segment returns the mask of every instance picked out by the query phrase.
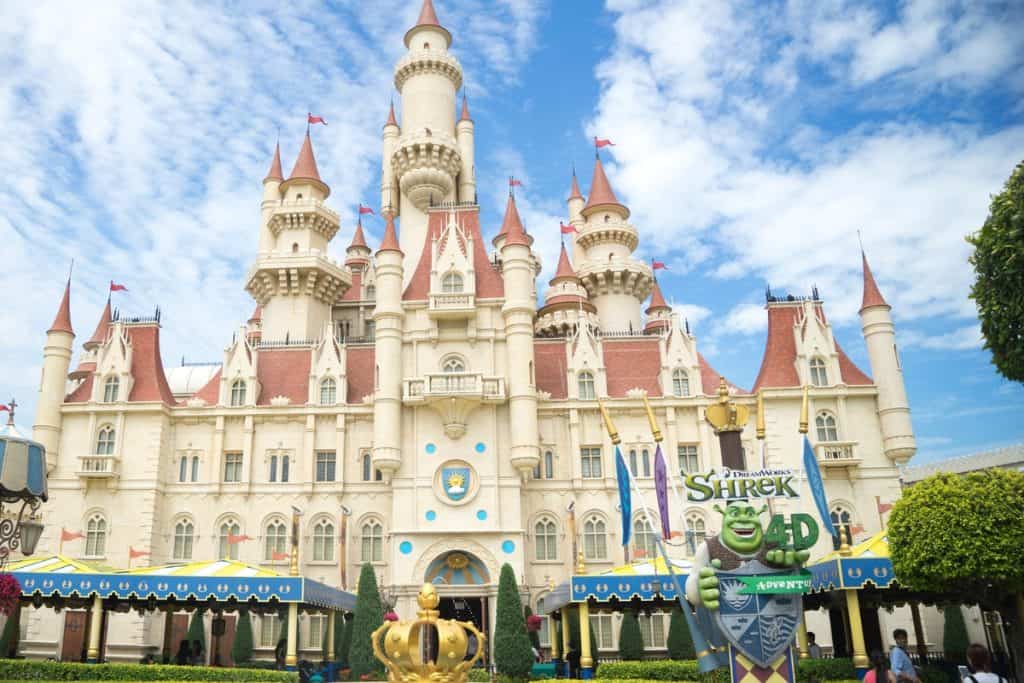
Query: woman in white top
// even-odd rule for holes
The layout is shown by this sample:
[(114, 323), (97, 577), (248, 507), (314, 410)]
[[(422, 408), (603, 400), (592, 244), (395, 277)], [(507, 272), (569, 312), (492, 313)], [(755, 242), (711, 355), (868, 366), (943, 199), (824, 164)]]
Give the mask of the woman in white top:
[(1005, 683), (1007, 680), (996, 674), (991, 672), (991, 660), (990, 653), (984, 645), (975, 643), (969, 646), (966, 653), (967, 658), (970, 668), (974, 673), (966, 676), (964, 680), (974, 683)]

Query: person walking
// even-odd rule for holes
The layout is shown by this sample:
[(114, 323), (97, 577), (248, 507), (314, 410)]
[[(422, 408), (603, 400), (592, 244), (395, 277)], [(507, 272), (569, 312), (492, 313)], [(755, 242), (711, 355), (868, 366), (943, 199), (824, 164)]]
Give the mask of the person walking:
[(914, 683), (921, 683), (917, 671), (906, 650), (908, 639), (907, 631), (903, 629), (897, 629), (893, 631), (893, 638), (896, 644), (892, 649), (890, 655), (890, 667), (898, 682), (900, 683), (907, 681)]

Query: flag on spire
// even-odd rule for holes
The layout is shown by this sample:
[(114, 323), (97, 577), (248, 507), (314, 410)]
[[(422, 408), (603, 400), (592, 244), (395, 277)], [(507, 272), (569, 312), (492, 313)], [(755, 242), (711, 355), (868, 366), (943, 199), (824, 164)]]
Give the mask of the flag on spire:
[(595, 148), (598, 149), (602, 148), (606, 146), (615, 146), (615, 143), (608, 139), (603, 138), (599, 138), (595, 136), (594, 139)]
[(364, 206), (360, 203), (359, 206), (358, 211), (360, 215), (370, 214), (371, 215), (375, 215), (375, 214), (372, 208)]
[(517, 186), (523, 186), (523, 185), (522, 181), (510, 176), (509, 181), (509, 187), (511, 188)]
[(110, 281), (109, 290), (110, 292), (123, 291), (128, 291), (127, 287), (124, 285), (116, 283), (112, 280)]
[(324, 118), (320, 116), (315, 116), (310, 112), (307, 116), (307, 124), (319, 124), (328, 125)]
[(652, 259), (652, 270), (667, 270), (667, 266), (664, 262)]
[(562, 235), (566, 235), (569, 234), (578, 233), (578, 230), (572, 225), (566, 225), (560, 221), (560, 230)]

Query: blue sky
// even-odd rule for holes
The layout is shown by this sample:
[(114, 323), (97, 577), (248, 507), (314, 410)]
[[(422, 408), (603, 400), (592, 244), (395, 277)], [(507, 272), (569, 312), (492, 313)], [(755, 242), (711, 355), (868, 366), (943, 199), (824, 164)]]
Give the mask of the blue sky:
[[(595, 133), (617, 142), (604, 157), (612, 183), (641, 233), (640, 258), (656, 256), (671, 265), (661, 280), (665, 294), (689, 319), (708, 360), (739, 386), (751, 386), (761, 361), (765, 333), (764, 286), (801, 295), (817, 284), (838, 338), (855, 362), (868, 369), (856, 314), (861, 286), (857, 229), (897, 322), (921, 461), (1024, 440), (1024, 388), (998, 378), (980, 344), (964, 235), (983, 223), (990, 193), (997, 192), (1024, 150), (1024, 10), (1019, 4), (917, 0), (899, 3), (610, 0), (606, 3), (562, 0), (436, 0), (439, 17), (455, 36), (453, 50), (463, 64), (476, 131), (478, 177), (487, 238), (498, 229), (508, 174), (524, 179), (519, 206), (549, 271), (554, 267), (572, 164), (588, 189)], [(403, 52), (401, 37), (418, 13), (418, 1), (247, 4), (183, 3), (104, 3), (94, 6), (21, 3), (8, 8), (0, 33), (0, 117), (3, 122), (0, 243), (4, 244), (1, 392), (15, 395), (32, 415), (43, 343), (71, 258), (76, 259), (72, 318), (81, 343), (91, 333), (112, 278), (131, 287), (117, 302), (128, 313), (164, 309), (164, 362), (215, 360), (253, 306), (241, 285), (255, 252), (260, 192), (278, 126), (286, 168), (294, 161), (309, 109), (331, 123), (314, 131), (317, 157), (344, 223), (333, 256), (342, 257), (359, 201), (376, 206), (381, 129), (392, 93), (391, 67)], [(380, 224), (368, 222), (371, 240), (380, 237)]]

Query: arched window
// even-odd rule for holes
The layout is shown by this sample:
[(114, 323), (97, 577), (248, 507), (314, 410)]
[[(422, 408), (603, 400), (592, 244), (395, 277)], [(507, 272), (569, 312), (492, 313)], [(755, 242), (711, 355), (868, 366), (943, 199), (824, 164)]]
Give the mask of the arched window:
[(548, 479), (552, 479), (554, 475), (553, 452), (549, 450), (544, 453), (544, 478)]
[(654, 531), (646, 517), (640, 516), (634, 522), (633, 534), (634, 538), (634, 555), (637, 559), (648, 558), (654, 559), (656, 556), (656, 547)]
[(464, 283), (462, 275), (456, 272), (449, 272), (444, 275), (442, 279), (442, 293), (462, 293), (464, 288)]
[(816, 417), (815, 421), (818, 440), (820, 442), (833, 442), (838, 441), (837, 423), (835, 417), (831, 414), (827, 412), (821, 412)]
[(108, 425), (101, 428), (98, 435), (96, 446), (96, 455), (113, 455), (114, 451), (116, 433), (112, 426)]
[(200, 460), (198, 456), (193, 456), (191, 464), (191, 482), (197, 482), (199, 477), (199, 470)]
[(691, 555), (695, 553), (697, 548), (707, 537), (706, 523), (702, 515), (698, 513), (692, 513), (686, 516), (687, 531), (690, 532), (687, 537), (688, 548)]
[(634, 448), (629, 451), (629, 465), (630, 475), (635, 479), (638, 475), (638, 465), (637, 452)]
[(681, 369), (677, 369), (673, 371), (672, 378), (672, 383), (673, 395), (677, 397), (688, 397), (690, 394), (689, 381), (687, 373)]
[(647, 449), (643, 449), (641, 452), (642, 476), (646, 478), (651, 477), (651, 463), (649, 451)]
[(596, 516), (585, 519), (583, 527), (584, 555), (587, 560), (602, 560), (607, 558), (607, 529), (604, 520)]
[[(299, 249), (299, 247), (298, 243), (293, 243), (292, 248), (292, 253), (298, 253)], [(301, 195), (298, 195), (297, 199), (301, 199)]]
[(383, 526), (378, 520), (371, 520), (362, 525), (361, 553), (361, 562), (378, 562), (382, 561), (383, 555)]
[(275, 554), (276, 552), (280, 558), (280, 554), (286, 553), (287, 541), (287, 529), (285, 523), (281, 520), (273, 520), (266, 525), (264, 544), (264, 561), (276, 561)]
[(337, 388), (336, 381), (332, 378), (325, 378), (320, 384), (320, 405), (334, 405), (336, 402)]
[(541, 616), (541, 625), (539, 633), (539, 639), (542, 646), (549, 646), (551, 633), (550, 630), (550, 619), (546, 616), (545, 609), (545, 596), (538, 598), (535, 613), (536, 614)]
[(277, 478), (277, 469), (278, 459), (277, 455), (271, 455), (270, 457), (269, 474), (268, 478), (269, 482), (276, 482)]
[(246, 400), (246, 384), (245, 380), (239, 379), (232, 383), (231, 387), (230, 406), (241, 406), (245, 404)]
[(181, 520), (176, 523), (174, 533), (174, 540), (172, 554), (172, 559), (177, 560), (192, 560), (194, 536), (194, 524), (189, 520)]
[(331, 522), (325, 519), (322, 519), (313, 526), (313, 561), (334, 561), (334, 535), (335, 531), (334, 526)]
[(104, 557), (107, 531), (107, 525), (105, 519), (102, 515), (97, 513), (91, 516), (88, 521), (86, 527), (86, 540), (85, 557)]
[(463, 359), (457, 356), (451, 356), (443, 360), (442, 367), (442, 372), (449, 374), (465, 372), (465, 363)]
[(368, 482), (372, 480), (372, 458), (371, 453), (367, 451), (361, 457), (362, 481)]
[(535, 523), (534, 531), (535, 535), (535, 546), (536, 560), (542, 561), (557, 560), (557, 540), (556, 525), (554, 521), (549, 518), (542, 518)]
[(282, 455), (281, 458), (281, 482), (287, 483), (289, 481), (290, 473), (290, 457), (287, 455)]
[(237, 560), (239, 556), (238, 542), (231, 543), (232, 537), (237, 537), (241, 535), (240, 526), (236, 520), (229, 518), (221, 523), (219, 528), (218, 557), (225, 559)]
[(119, 388), (119, 380), (117, 376), (107, 377), (104, 386), (104, 402), (109, 403), (115, 402), (118, 400)]
[(374, 301), (376, 297), (376, 290), (375, 285), (367, 285), (365, 292), (366, 300), (370, 301)]
[(824, 360), (818, 357), (810, 359), (809, 366), (811, 384), (818, 387), (828, 386), (828, 380), (826, 366)]
[(830, 513), (830, 518), (838, 533), (832, 536), (833, 548), (838, 550), (842, 543), (842, 535), (845, 533), (848, 544), (852, 542), (849, 525), (852, 519), (852, 513), (841, 505), (835, 505)]
[(596, 399), (596, 391), (594, 377), (592, 373), (588, 371), (584, 371), (578, 374), (578, 386), (579, 398), (582, 400), (592, 400)]
[(184, 456), (180, 457), (179, 472), (179, 482), (185, 482), (187, 478), (188, 466), (188, 458)]

